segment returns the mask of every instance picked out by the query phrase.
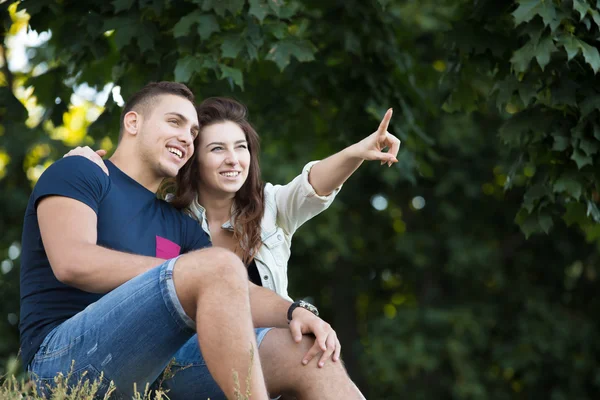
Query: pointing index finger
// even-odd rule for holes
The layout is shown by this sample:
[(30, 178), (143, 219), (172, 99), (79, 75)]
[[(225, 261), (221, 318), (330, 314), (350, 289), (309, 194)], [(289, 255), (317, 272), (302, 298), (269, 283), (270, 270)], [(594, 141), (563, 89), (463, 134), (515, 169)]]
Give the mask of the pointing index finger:
[(393, 112), (393, 108), (389, 108), (391, 109), (388, 109), (381, 122), (378, 129), (378, 133), (381, 135), (385, 135), (387, 131)]

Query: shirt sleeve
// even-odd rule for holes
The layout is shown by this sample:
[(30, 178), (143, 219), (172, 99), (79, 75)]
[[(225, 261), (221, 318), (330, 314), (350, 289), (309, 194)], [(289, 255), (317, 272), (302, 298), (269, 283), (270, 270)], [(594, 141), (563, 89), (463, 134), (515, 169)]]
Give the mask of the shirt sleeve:
[(303, 224), (329, 207), (341, 189), (341, 186), (335, 189), (331, 194), (324, 196), (318, 195), (313, 187), (310, 183), (308, 178), (311, 168), (319, 161), (312, 161), (304, 167), (302, 173), (285, 186), (267, 184), (265, 187), (265, 203), (266, 211), (276, 212), (278, 224), (284, 229), (290, 236)]
[(191, 218), (190, 216), (184, 215), (183, 218), (185, 219), (183, 222), (186, 228), (185, 231), (185, 245), (183, 246), (182, 253), (184, 254), (188, 252), (212, 246), (211, 242), (208, 236), (204, 231), (198, 222)]
[(99, 206), (104, 197), (110, 189), (110, 179), (97, 165), (83, 157), (79, 156), (70, 156), (59, 160), (54, 163), (43, 172), (35, 186), (32, 194), (34, 202), (36, 208), (42, 198), (49, 196), (59, 196), (71, 198), (87, 205), (97, 214)]

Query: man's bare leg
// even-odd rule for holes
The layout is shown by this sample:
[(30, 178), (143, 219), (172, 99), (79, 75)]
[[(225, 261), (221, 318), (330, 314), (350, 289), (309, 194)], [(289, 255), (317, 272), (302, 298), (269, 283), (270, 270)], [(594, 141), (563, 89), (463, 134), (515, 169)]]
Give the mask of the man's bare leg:
[(253, 400), (268, 400), (262, 369), (260, 364), (250, 310), (247, 271), (240, 259), (232, 252), (219, 248), (211, 248), (187, 254), (178, 259), (174, 268), (173, 279), (178, 297), (185, 311), (196, 323), (198, 337), (203, 357), (211, 374), (228, 398), (235, 398), (233, 372), (238, 372), (241, 394), (245, 393), (247, 388), (246, 381), (250, 365), (251, 349), (255, 352), (250, 379), (250, 389)]
[(271, 397), (282, 394), (289, 398), (295, 398), (299, 400), (337, 400), (341, 399), (348, 400), (364, 400), (365, 398), (349, 377), (341, 361), (334, 362), (330, 359), (326, 361), (325, 366), (320, 369), (317, 365), (320, 355), (314, 358), (305, 366), (301, 362), (304, 356), (314, 344), (314, 339), (308, 336), (304, 336), (301, 343), (294, 342), (288, 329), (272, 329), (264, 338), (260, 347), (261, 362), (267, 385)]

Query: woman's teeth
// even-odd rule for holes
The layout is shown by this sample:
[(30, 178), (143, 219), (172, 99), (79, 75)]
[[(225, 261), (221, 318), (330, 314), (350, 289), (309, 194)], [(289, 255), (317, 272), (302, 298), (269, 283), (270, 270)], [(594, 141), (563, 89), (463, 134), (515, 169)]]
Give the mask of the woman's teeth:
[(221, 175), (228, 177), (237, 177), (239, 174), (239, 172), (223, 172), (225, 173), (221, 173)]

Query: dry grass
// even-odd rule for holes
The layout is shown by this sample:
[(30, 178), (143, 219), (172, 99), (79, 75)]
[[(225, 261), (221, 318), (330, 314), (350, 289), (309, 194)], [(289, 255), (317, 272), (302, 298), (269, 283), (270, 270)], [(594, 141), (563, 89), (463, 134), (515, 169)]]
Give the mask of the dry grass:
[[(0, 400), (94, 400), (100, 398), (104, 400), (110, 400), (112, 394), (116, 389), (112, 381), (106, 393), (101, 397), (97, 397), (99, 388), (99, 383), (102, 379), (102, 375), (98, 381), (91, 382), (85, 379), (85, 373), (77, 383), (72, 384), (71, 379), (71, 372), (65, 376), (60, 372), (54, 379), (55, 384), (50, 390), (50, 397), (43, 397), (32, 382), (23, 379), (19, 380), (12, 375), (8, 378), (2, 378), (0, 388)], [(176, 374), (172, 372), (172, 362), (167, 367), (159, 384), (159, 389), (155, 391), (150, 389), (149, 384), (145, 387), (143, 392), (139, 392), (136, 387), (132, 400), (169, 400), (167, 392), (162, 390), (162, 384), (164, 380), (172, 378)], [(237, 371), (233, 371), (235, 400), (250, 400), (251, 396), (250, 387), (250, 378), (254, 356), (254, 350), (251, 346), (250, 355), (250, 364), (246, 380), (246, 392), (242, 393)]]

